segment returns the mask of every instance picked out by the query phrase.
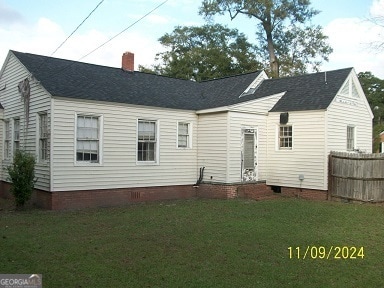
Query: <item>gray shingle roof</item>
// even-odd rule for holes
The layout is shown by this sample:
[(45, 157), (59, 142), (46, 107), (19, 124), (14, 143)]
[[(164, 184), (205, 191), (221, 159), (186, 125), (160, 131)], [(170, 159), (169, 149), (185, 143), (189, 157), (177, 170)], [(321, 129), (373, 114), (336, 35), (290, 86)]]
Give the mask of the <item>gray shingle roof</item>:
[(319, 110), (326, 109), (330, 104), (343, 84), (353, 68), (346, 68), (344, 69), (310, 74), (292, 77), (265, 80), (256, 92), (256, 95), (276, 94), (281, 92), (286, 91), (285, 95), (278, 101), (271, 111), (274, 112), (295, 111), (310, 110)]
[[(251, 73), (224, 78), (216, 81), (209, 81), (201, 83), (140, 72), (128, 72), (121, 69), (43, 56), (11, 51), (44, 87), (51, 95), (65, 97), (82, 99), (114, 102), (159, 107), (193, 110), (205, 109), (218, 103), (226, 105), (226, 99), (230, 101), (236, 101), (237, 95), (232, 99), (233, 94), (240, 95), (260, 72)], [(208, 86), (216, 93), (210, 93), (203, 88)]]
[(19, 52), (11, 51), (44, 87), (53, 96), (59, 96), (79, 99), (103, 101), (149, 106), (191, 110), (198, 110), (225, 106), (260, 98), (287, 91), (284, 95), (270, 111), (290, 111), (324, 109), (329, 105), (350, 72), (352, 68), (327, 72), (327, 85), (325, 81), (324, 73), (317, 73), (294, 77), (265, 80), (253, 94), (238, 98), (260, 73), (260, 71), (202, 82), (196, 82), (172, 78), (140, 72), (128, 72), (121, 69), (61, 59)]

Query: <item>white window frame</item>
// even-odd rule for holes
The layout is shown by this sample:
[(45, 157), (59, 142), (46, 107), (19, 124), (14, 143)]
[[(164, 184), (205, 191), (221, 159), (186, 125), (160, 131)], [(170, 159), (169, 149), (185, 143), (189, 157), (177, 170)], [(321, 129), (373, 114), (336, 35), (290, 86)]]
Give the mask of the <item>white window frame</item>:
[[(177, 131), (176, 144), (176, 148), (179, 149), (188, 149), (192, 148), (192, 123), (191, 123), (187, 121), (178, 121), (177, 124)], [(179, 139), (180, 136), (186, 136), (187, 138), (187, 145), (185, 146), (180, 146)], [(187, 125), (187, 134), (185, 135), (180, 133), (179, 129), (180, 125)]]
[[(74, 138), (74, 166), (102, 166), (103, 162), (103, 125), (104, 119), (103, 115), (99, 114), (86, 113), (82, 113), (78, 112), (80, 113), (75, 113)], [(90, 117), (97, 118), (98, 120), (98, 162), (86, 161), (78, 161), (77, 158), (77, 145), (78, 137), (77, 139), (78, 121), (78, 117)]]
[[(283, 125), (281, 124), (277, 126), (277, 150), (285, 151), (289, 151), (293, 150), (294, 134), (294, 130), (293, 125), (289, 124), (285, 124)], [(285, 128), (283, 127), (290, 127), (291, 131), (291, 137), (290, 135), (291, 141), (291, 145), (287, 147), (285, 146), (281, 146), (281, 128)], [(285, 137), (283, 138), (289, 138), (289, 136)]]
[[(20, 150), (20, 124), (21, 122), (19, 117), (17, 117), (13, 119), (13, 153), (14, 155), (17, 150)], [(17, 131), (16, 129), (17, 127)]]
[[(346, 147), (347, 151), (354, 151), (356, 146), (356, 126), (352, 125), (347, 125), (347, 131), (346, 140), (347, 144)], [(350, 129), (352, 129), (352, 134), (350, 130)], [(352, 138), (350, 137), (351, 135), (352, 137)], [(352, 148), (351, 146), (352, 143)]]
[[(37, 127), (37, 132), (38, 130), (36, 144), (37, 149), (36, 153), (38, 156), (38, 161), (41, 163), (48, 163), (48, 162), (50, 158), (50, 142), (49, 123), (48, 114), (46, 111), (42, 112), (37, 113), (37, 117), (36, 122), (38, 126)], [(46, 144), (46, 157), (44, 157), (43, 149), (43, 145), (44, 141)], [(42, 122), (43, 117), (47, 117), (45, 122), (46, 127), (43, 127)]]
[(8, 119), (4, 121), (4, 155), (3, 159), (10, 159), (12, 152), (11, 154), (12, 148), (11, 150), (12, 137), (12, 133), (10, 119), (9, 121)]
[[(159, 157), (160, 151), (159, 149), (160, 137), (159, 130), (160, 132), (159, 126), (160, 128), (160, 121), (156, 119), (140, 118), (137, 119), (136, 134), (136, 149), (135, 153), (136, 165), (159, 165)], [(154, 145), (155, 152), (154, 150), (154, 160), (139, 160), (138, 158), (139, 149), (139, 124), (140, 122), (145, 123), (143, 122), (148, 122), (155, 123), (155, 141), (152, 142), (156, 143)], [(143, 141), (145, 140), (141, 140), (140, 142)]]

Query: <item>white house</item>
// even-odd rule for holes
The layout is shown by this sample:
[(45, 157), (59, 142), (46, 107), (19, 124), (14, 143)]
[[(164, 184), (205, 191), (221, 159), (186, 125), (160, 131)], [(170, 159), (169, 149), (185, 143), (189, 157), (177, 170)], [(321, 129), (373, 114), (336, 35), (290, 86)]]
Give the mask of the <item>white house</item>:
[(196, 197), (235, 197), (245, 190), (249, 193), (265, 190), (268, 185), (276, 192), (303, 190), (309, 195), (326, 196), (328, 157), (330, 150), (371, 152), (372, 113), (353, 68), (271, 80), (261, 71), (207, 81), (200, 83), (133, 71), (133, 53), (123, 53), (122, 69), (101, 66), (25, 53), (10, 51), (0, 73), (0, 99), (3, 123), (0, 127), (3, 138), (0, 144), (3, 155), (1, 174), (3, 196), (7, 195), (9, 186), (5, 168), (11, 163), (14, 150), (22, 148), (36, 155), (36, 172), (37, 180), (34, 200), (38, 205), (52, 209), (59, 209), (120, 204), (135, 201)]

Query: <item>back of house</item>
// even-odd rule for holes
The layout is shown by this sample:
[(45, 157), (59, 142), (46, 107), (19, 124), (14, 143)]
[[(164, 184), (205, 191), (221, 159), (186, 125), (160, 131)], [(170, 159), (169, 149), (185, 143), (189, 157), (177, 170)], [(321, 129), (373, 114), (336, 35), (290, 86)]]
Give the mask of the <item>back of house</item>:
[(280, 79), (269, 79), (263, 70), (199, 83), (140, 72), (133, 71), (134, 54), (123, 53), (121, 69), (25, 53), (10, 51), (0, 73), (0, 116), (3, 120), (0, 147), (3, 152), (1, 171), (3, 196), (10, 194), (6, 168), (11, 162), (15, 150), (24, 149), (36, 156), (36, 182), (34, 200), (37, 205), (51, 209), (62, 209), (117, 205), (140, 201), (202, 197), (234, 198), (243, 190), (270, 192), (269, 186), (278, 192), (306, 189), (313, 194), (324, 196), (327, 189), (327, 156), (330, 150), (363, 150), (370, 152), (370, 136), (372, 115), (353, 69), (349, 68), (327, 72)]

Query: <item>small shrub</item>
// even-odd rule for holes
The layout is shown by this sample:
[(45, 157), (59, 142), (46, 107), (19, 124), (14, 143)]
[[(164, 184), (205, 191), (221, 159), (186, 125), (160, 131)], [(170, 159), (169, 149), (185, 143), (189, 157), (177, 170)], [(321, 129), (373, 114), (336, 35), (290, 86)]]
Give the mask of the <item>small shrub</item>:
[(34, 170), (35, 164), (35, 160), (34, 156), (26, 152), (21, 150), (17, 150), (13, 158), (13, 162), (7, 169), (9, 175), (9, 179), (12, 183), (11, 188), (11, 192), (14, 196), (15, 200), (16, 208), (22, 208), (26, 202), (30, 200), (34, 187), (35, 181), (36, 183)]

